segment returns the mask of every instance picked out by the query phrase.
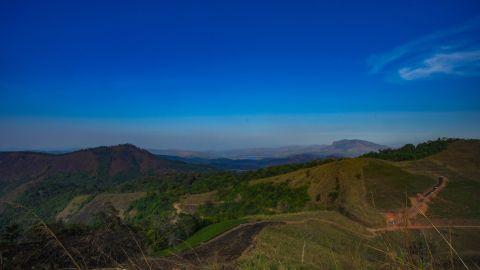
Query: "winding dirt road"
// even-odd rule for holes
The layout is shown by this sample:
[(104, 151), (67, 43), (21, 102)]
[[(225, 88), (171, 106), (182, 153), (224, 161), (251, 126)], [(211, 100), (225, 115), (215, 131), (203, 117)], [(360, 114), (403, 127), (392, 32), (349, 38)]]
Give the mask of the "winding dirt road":
[(447, 177), (440, 176), (437, 183), (422, 193), (414, 197), (409, 198), (412, 206), (408, 208), (397, 211), (388, 211), (384, 214), (387, 227), (399, 227), (403, 228), (407, 225), (410, 225), (415, 218), (419, 215), (425, 215), (428, 210), (429, 204), (447, 185), (448, 181)]

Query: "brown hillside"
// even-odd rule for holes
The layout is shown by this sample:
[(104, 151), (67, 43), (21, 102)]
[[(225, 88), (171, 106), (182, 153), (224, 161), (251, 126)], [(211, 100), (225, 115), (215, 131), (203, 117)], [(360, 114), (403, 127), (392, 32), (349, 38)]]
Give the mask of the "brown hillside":
[(30, 152), (10, 152), (0, 153), (0, 186), (19, 181), (23, 183), (27, 181), (50, 176), (60, 173), (75, 173), (79, 172), (91, 175), (97, 175), (101, 169), (107, 169), (109, 176), (114, 176), (118, 174), (133, 170), (140, 173), (145, 173), (149, 172), (161, 174), (181, 170), (183, 164), (159, 158), (145, 150), (127, 144), (109, 147), (102, 147), (87, 149), (65, 154), (58, 155)]
[(201, 169), (200, 168), (180, 162), (163, 159), (133, 145), (127, 144), (108, 147), (100, 147), (82, 150), (60, 155), (30, 152), (8, 152), (0, 153), (0, 201), (13, 201), (21, 194), (49, 177), (57, 176), (63, 173), (67, 178), (71, 175), (80, 174), (87, 175), (102, 180), (119, 176), (128, 175), (132, 177), (149, 174), (159, 175), (177, 172), (183, 172)]
[(28, 152), (14, 152), (0, 153), (0, 183), (5, 183), (19, 181), (23, 182), (31, 178), (38, 178), (48, 176), (57, 173), (67, 173), (84, 172), (89, 174), (93, 174), (97, 170), (98, 162), (94, 152), (85, 150), (87, 151), (79, 151), (64, 155), (52, 155), (40, 153)]

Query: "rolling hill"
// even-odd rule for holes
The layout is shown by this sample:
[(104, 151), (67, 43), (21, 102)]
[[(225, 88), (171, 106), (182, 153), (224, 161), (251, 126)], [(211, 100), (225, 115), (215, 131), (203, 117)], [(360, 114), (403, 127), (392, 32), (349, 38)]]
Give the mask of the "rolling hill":
[(445, 189), (432, 204), (430, 213), (434, 216), (453, 218), (480, 218), (480, 206), (478, 203), (478, 196), (480, 189), (480, 140), (461, 140), (452, 143), (447, 149), (437, 154), (428, 157), (421, 160), (401, 162), (397, 164), (402, 168), (413, 173), (425, 175), (431, 177), (445, 176), (449, 179), (449, 183)]
[(379, 211), (393, 210), (405, 207), (405, 196), (410, 197), (422, 192), (435, 182), (435, 180), (425, 176), (412, 174), (385, 161), (370, 159), (345, 159), (316, 167), (300, 170), (279, 176), (251, 181), (251, 185), (262, 183), (287, 183), (291, 188), (306, 186), (311, 204), (322, 209), (336, 209), (353, 219), (364, 224), (374, 225), (383, 222)]
[[(16, 201), (29, 205), (36, 205), (34, 211), (43, 217), (53, 213), (53, 218), (92, 228), (98, 228), (97, 215), (104, 211), (114, 216), (99, 230), (111, 231), (125, 226), (138, 233), (149, 259), (146, 266), (142, 256), (131, 262), (140, 268), (165, 269), (211, 267), (242, 269), (447, 269), (478, 265), (480, 261), (480, 208), (477, 197), (480, 192), (480, 140), (456, 140), (441, 148), (434, 146), (446, 142), (440, 140), (430, 143), (437, 151), (424, 158), (401, 161), (395, 161), (364, 157), (356, 158), (330, 159), (303, 166), (287, 165), (248, 172), (214, 171), (200, 173), (184, 163), (162, 160), (162, 164), (171, 164), (168, 168), (152, 166), (119, 166), (127, 169), (111, 175), (113, 161), (99, 174), (101, 166), (89, 173), (65, 172), (54, 177), (45, 177), (34, 189), (28, 188)], [(126, 160), (134, 160), (141, 165), (143, 159), (136, 154), (127, 154), (119, 164)], [(68, 230), (67, 239), (77, 237), (76, 233)], [(78, 243), (71, 250), (89, 245)], [(142, 164), (160, 164), (155, 160)], [(96, 221), (94, 227), (90, 227), (89, 221)], [(62, 263), (69, 266), (68, 259)], [(147, 155), (154, 160), (158, 157)]]
[(32, 178), (43, 178), (62, 173), (66, 174), (71, 173), (84, 173), (90, 175), (98, 175), (103, 174), (109, 177), (128, 172), (161, 174), (189, 169), (185, 164), (161, 159), (145, 150), (139, 148), (129, 144), (126, 144), (109, 147), (101, 147), (88, 149), (62, 154), (51, 154), (32, 152), (0, 152), (0, 181), (1, 185), (28, 181)]
[[(260, 232), (255, 247), (243, 255), (239, 260), (241, 269), (272, 268), (286, 266), (296, 268), (319, 269), (331, 268), (340, 269), (454, 269), (478, 266), (480, 245), (480, 210), (477, 197), (480, 192), (480, 159), (480, 140), (459, 140), (448, 145), (445, 150), (420, 160), (394, 162), (365, 158), (341, 161), (276, 177), (257, 180), (257, 182), (288, 182), (291, 186), (305, 185), (309, 186), (309, 195), (313, 202), (318, 195), (322, 198), (334, 189), (335, 180), (340, 184), (339, 195), (341, 205), (353, 214), (353, 219), (343, 211), (339, 212), (350, 219), (342, 220), (328, 212), (310, 212), (303, 214), (287, 214), (273, 219), (284, 221), (284, 225), (269, 227)], [(426, 215), (429, 219), (418, 217), (412, 223), (426, 224), (423, 230), (403, 230), (370, 235), (357, 225), (362, 223), (368, 227), (383, 225), (361, 222), (355, 218), (372, 218), (383, 211), (403, 208), (411, 203), (405, 198), (413, 196), (433, 183), (440, 176), (448, 177), (448, 185), (430, 203)], [(429, 225), (436, 224), (436, 229)]]
[[(62, 154), (52, 154), (29, 152), (6, 152), (0, 153), (0, 202), (17, 202), (37, 208), (41, 216), (51, 218), (67, 204), (69, 200), (78, 195), (101, 192), (125, 182), (139, 177), (150, 176), (158, 176), (192, 172), (206, 171), (210, 170), (209, 168), (163, 159), (144, 150), (129, 144), (108, 147), (99, 147)], [(1, 203), (0, 211), (4, 211), (5, 203)], [(0, 217), (0, 224), (7, 219)]]
[[(477, 196), (480, 192), (478, 181), (480, 146), (480, 140), (459, 140), (449, 144), (446, 149), (423, 159), (399, 162), (368, 158), (344, 159), (276, 176), (251, 180), (248, 184), (250, 189), (257, 190), (264, 185), (269, 189), (287, 184), (292, 189), (306, 188), (307, 200), (302, 210), (284, 213), (277, 213), (278, 205), (285, 202), (278, 197), (277, 204), (265, 204), (265, 209), (258, 215), (253, 215), (243, 228), (254, 228), (253, 223), (278, 222), (259, 231), (255, 243), (248, 248), (238, 245), (236, 263), (231, 263), (232, 253), (222, 253), (221, 248), (214, 246), (233, 238), (234, 230), (200, 246), (196, 250), (177, 254), (178, 263), (187, 264), (203, 263), (210, 266), (222, 264), (241, 269), (273, 269), (277, 268), (308, 269), (445, 269), (472, 267), (479, 264), (480, 214)], [(448, 182), (438, 195), (427, 202), (427, 207), (401, 225), (389, 225), (386, 218), (388, 212), (408, 213), (407, 209), (415, 209), (419, 194), (435, 188), (439, 176), (447, 177)], [(233, 191), (230, 196), (219, 196), (228, 207), (234, 207), (235, 203), (249, 207), (247, 193)], [(196, 252), (200, 254), (210, 249), (201, 259), (190, 259), (189, 254)], [(217, 204), (208, 206), (213, 209), (222, 207)], [(245, 233), (239, 225), (237, 234)], [(201, 213), (223, 213), (210, 210)], [(263, 201), (259, 200), (255, 204), (262, 205)]]

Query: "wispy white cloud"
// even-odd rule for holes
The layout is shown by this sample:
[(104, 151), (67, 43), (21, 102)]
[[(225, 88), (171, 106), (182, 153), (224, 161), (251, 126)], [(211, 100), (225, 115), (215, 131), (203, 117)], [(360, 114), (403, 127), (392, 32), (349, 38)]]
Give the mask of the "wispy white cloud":
[(407, 80), (412, 80), (426, 78), (436, 74), (443, 74), (467, 76), (476, 76), (480, 74), (480, 16), (465, 24), (436, 32), (405, 44), (385, 53), (370, 56), (367, 62), (369, 66), (371, 74), (381, 73), (390, 76), (398, 76), (402, 79)]
[(425, 78), (435, 74), (446, 74), (468, 76), (472, 76), (477, 75), (480, 68), (480, 50), (473, 51), (467, 51), (448, 53), (440, 53), (424, 60), (421, 65), (417, 66), (400, 68), (398, 71), (400, 77), (406, 80), (411, 80)]

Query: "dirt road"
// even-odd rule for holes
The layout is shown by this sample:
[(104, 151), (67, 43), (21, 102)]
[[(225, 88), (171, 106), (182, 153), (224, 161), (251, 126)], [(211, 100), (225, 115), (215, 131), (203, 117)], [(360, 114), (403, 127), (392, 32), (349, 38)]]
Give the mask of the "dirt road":
[(409, 224), (419, 215), (425, 215), (428, 210), (429, 204), (447, 185), (448, 181), (447, 177), (440, 176), (437, 183), (422, 193), (414, 197), (409, 198), (412, 206), (408, 208), (397, 211), (389, 211), (384, 214), (387, 226), (391, 226), (394, 227), (399, 226), (404, 227), (405, 224)]
[(414, 219), (417, 215), (426, 213), (428, 209), (428, 205), (447, 185), (448, 181), (446, 177), (440, 176), (437, 183), (429, 189), (423, 193), (416, 196), (418, 197), (411, 198), (412, 207), (408, 208), (405, 216), (409, 219)]

